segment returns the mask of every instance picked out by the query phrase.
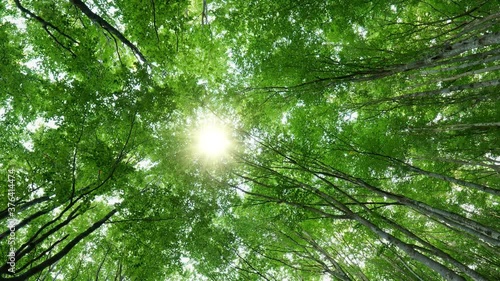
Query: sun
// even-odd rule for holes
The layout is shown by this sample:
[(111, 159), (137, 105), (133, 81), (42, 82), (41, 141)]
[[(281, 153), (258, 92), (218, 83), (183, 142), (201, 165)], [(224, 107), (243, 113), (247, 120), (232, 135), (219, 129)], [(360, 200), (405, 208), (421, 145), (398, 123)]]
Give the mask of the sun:
[(222, 157), (227, 153), (230, 146), (230, 142), (228, 134), (226, 130), (222, 126), (214, 124), (205, 124), (199, 130), (196, 142), (197, 142), (197, 149), (199, 153), (207, 157), (213, 158)]

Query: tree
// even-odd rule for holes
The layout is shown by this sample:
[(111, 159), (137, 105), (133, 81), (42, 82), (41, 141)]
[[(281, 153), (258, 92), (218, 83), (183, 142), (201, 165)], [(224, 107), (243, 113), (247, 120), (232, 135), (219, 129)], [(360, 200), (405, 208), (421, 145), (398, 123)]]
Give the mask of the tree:
[[(167, 280), (497, 280), (500, 276), (498, 212), (499, 178), (498, 71), (500, 35), (499, 8), (495, 1), (336, 1), (162, 1), (118, 1), (82, 0), (62, 1), (15, 0), (0, 4), (0, 119), (1, 175), (1, 186), (14, 186), (16, 190), (2, 193), (0, 246), (5, 262), (15, 256), (15, 273), (11, 262), (0, 265), (0, 280)], [(207, 160), (192, 151), (193, 135), (204, 118), (219, 118), (233, 129), (230, 156)]]

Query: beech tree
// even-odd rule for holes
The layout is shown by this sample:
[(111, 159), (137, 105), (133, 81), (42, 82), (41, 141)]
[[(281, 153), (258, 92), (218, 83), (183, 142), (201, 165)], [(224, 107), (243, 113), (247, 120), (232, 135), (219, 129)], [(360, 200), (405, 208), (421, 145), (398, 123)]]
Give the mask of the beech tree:
[(500, 108), (499, 83), (500, 7), (496, 1), (305, 1), (120, 1), (80, 0), (60, 1), (16, 0), (0, 3), (0, 132), (1, 232), (0, 280), (431, 280), (496, 280), (500, 278), (499, 178)]

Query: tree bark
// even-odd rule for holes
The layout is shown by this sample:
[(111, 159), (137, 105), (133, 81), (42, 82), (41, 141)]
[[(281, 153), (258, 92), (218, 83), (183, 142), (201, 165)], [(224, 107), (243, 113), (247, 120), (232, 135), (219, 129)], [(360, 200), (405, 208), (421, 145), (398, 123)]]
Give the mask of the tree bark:
[(80, 0), (70, 0), (70, 2), (87, 16), (91, 20), (99, 24), (102, 28), (118, 38), (118, 39), (133, 51), (143, 62), (147, 63), (146, 59), (139, 49), (131, 42), (119, 31), (105, 20), (101, 17), (90, 10), (88, 6)]
[[(422, 239), (412, 232), (406, 228), (387, 218), (379, 214), (373, 210), (363, 205), (359, 205), (368, 212), (371, 213), (387, 222), (394, 227), (412, 239), (428, 248), (429, 251), (434, 255), (453, 265), (459, 269), (463, 272), (471, 277), (475, 280), (482, 281), (488, 281), (482, 275), (468, 267), (433, 245)], [(323, 178), (318, 176), (316, 173), (312, 172), (316, 177), (346, 196), (348, 196), (351, 200), (358, 201), (329, 181)], [(318, 190), (317, 192), (322, 192)]]
[(43, 262), (31, 268), (24, 273), (11, 278), (1, 278), (5, 280), (20, 281), (28, 280), (31, 277), (41, 272), (46, 268), (50, 266), (58, 261), (69, 253), (80, 241), (84, 239), (96, 230), (101, 226), (111, 217), (118, 211), (114, 208), (105, 216), (100, 220), (96, 222), (90, 227), (85, 231), (81, 233), (68, 243), (63, 249), (53, 256), (49, 258)]
[[(23, 203), (22, 205), (18, 205), (18, 203), (16, 203), (17, 208), (16, 211), (19, 212), (23, 211), (30, 207), (39, 203), (42, 203), (47, 201), (51, 198), (48, 196), (44, 196), (42, 197), (36, 198), (28, 202)], [(0, 212), (0, 220), (1, 220), (5, 219), (8, 215), (8, 210), (6, 209)]]

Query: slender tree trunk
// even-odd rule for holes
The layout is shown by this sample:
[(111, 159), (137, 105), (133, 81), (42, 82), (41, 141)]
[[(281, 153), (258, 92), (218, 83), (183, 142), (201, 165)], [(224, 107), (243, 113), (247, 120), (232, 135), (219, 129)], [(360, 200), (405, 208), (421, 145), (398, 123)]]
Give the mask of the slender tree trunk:
[(331, 176), (348, 181), (357, 185), (363, 187), (380, 195), (392, 199), (421, 213), (437, 219), (437, 220), (446, 224), (450, 224), (479, 238), (495, 246), (500, 246), (500, 233), (492, 229), (482, 225), (474, 221), (453, 213), (432, 207), (422, 202), (418, 201), (399, 195), (384, 191), (374, 186), (373, 186), (362, 180), (336, 171), (337, 173), (319, 172), (327, 176)]
[[(411, 85), (413, 86), (410, 87), (414, 89), (422, 86), (431, 85), (439, 83), (448, 81), (452, 81), (468, 76), (491, 72), (491, 71), (495, 71), (500, 69), (500, 65), (494, 65), (494, 66), (463, 72), (462, 73), (451, 76), (449, 76), (445, 78), (439, 78), (439, 77), (433, 80), (429, 81), (427, 81), (423, 84)], [(497, 58), (500, 59), (500, 56)]]
[(414, 128), (410, 129), (416, 131), (420, 130), (438, 132), (455, 131), (459, 130), (480, 129), (495, 129), (500, 127), (500, 122), (494, 122), (488, 123), (484, 122), (486, 123), (481, 123), (461, 124), (443, 125), (439, 126), (435, 126), (419, 128)]
[(374, 224), (366, 219), (354, 213), (349, 210), (346, 214), (350, 216), (361, 224), (369, 229), (374, 233), (384, 240), (394, 245), (399, 248), (412, 258), (422, 263), (438, 273), (440, 275), (447, 280), (460, 281), (465, 281), (466, 279), (456, 274), (456, 273), (440, 263), (426, 256), (415, 250), (414, 246), (406, 243), (400, 240), (394, 236), (384, 231)]
[[(369, 229), (381, 238), (395, 245), (407, 254), (412, 258), (422, 263), (438, 273), (444, 278), (448, 280), (456, 280), (465, 281), (465, 279), (440, 263), (424, 255), (416, 250), (413, 245), (405, 243), (394, 236), (384, 231), (368, 220), (351, 211), (348, 207), (329, 195), (322, 192), (316, 188), (313, 187), (306, 184), (302, 184), (302, 187), (312, 192), (333, 205), (337, 209), (343, 212), (348, 217), (355, 220)], [(251, 192), (245, 191), (247, 194), (268, 197), (268, 196), (256, 194)], [(273, 170), (263, 167), (264, 169), (273, 171)]]
[(458, 179), (448, 176), (432, 172), (427, 171), (406, 163), (404, 162), (400, 162), (403, 164), (411, 171), (415, 172), (419, 174), (438, 179), (459, 185), (475, 189), (492, 194), (493, 195), (500, 196), (500, 190), (491, 188), (490, 187), (474, 183)]
[(71, 212), (65, 220), (48, 231), (42, 235), (37, 239), (36, 240), (37, 235), (35, 235), (26, 243), (21, 246), (16, 252), (16, 258), (17, 260), (21, 260), (24, 256), (34, 249), (51, 235), (70, 223), (73, 220), (79, 216), (79, 214), (77, 214), (79, 208), (77, 208), (72, 212)]
[[(22, 204), (16, 204), (17, 208), (16, 209), (17, 212), (21, 212), (34, 205), (48, 201), (51, 198), (48, 196), (44, 196), (32, 200), (28, 202), (26, 202)], [(0, 211), (0, 220), (2, 220), (8, 217), (8, 211), (7, 209)]]
[(500, 85), (500, 80), (491, 80), (487, 81), (484, 81), (467, 84), (461, 85), (453, 86), (446, 88), (434, 90), (420, 92), (409, 94), (402, 95), (391, 98), (382, 99), (373, 101), (366, 103), (366, 105), (375, 104), (379, 104), (385, 102), (398, 102), (413, 101), (417, 99), (435, 97), (441, 97), (444, 95), (449, 94), (453, 92), (459, 91), (479, 89), (479, 88), (494, 87)]
[[(379, 214), (372, 209), (369, 208), (362, 204), (359, 205), (369, 213), (373, 214), (378, 217), (387, 222), (401, 232), (422, 245), (428, 248), (429, 251), (434, 255), (453, 265), (459, 269), (463, 272), (471, 277), (475, 280), (482, 281), (487, 281), (486, 278), (481, 275), (477, 272), (468, 267), (433, 245), (422, 239), (412, 232), (406, 228), (387, 218)], [(345, 196), (356, 202), (358, 201), (353, 197), (339, 188), (331, 182), (321, 177), (314, 173), (316, 177), (326, 183)], [(322, 192), (318, 190), (317, 192)]]
[[(32, 221), (39, 217), (48, 213), (54, 209), (56, 208), (54, 207), (50, 207), (43, 210), (41, 210), (31, 215), (23, 220), (18, 224), (16, 226), (16, 231), (17, 231)], [(10, 230), (8, 230), (0, 234), (0, 240), (1, 240), (8, 236), (10, 232)]]
[(109, 32), (112, 36), (116, 36), (119, 40), (132, 50), (136, 55), (138, 55), (142, 62), (147, 62), (146, 58), (136, 46), (131, 42), (119, 31), (105, 20), (101, 17), (93, 12), (87, 5), (80, 0), (69, 0), (73, 5), (84, 13), (88, 18), (97, 23), (105, 30)]
[(428, 160), (442, 162), (455, 163), (455, 164), (471, 166), (479, 166), (491, 169), (497, 172), (498, 173), (500, 173), (500, 165), (490, 164), (485, 163), (480, 161), (471, 161), (447, 158), (439, 157), (413, 157), (414, 159), (423, 160)]
[(98, 281), (99, 279), (99, 275), (101, 271), (103, 265), (110, 251), (110, 249), (108, 249), (105, 254), (104, 257), (100, 263), (98, 268), (96, 272), (95, 279), (95, 281)]
[(118, 211), (114, 209), (105, 216), (100, 220), (96, 222), (90, 227), (85, 231), (81, 233), (72, 240), (61, 250), (56, 254), (49, 258), (43, 262), (31, 268), (24, 273), (11, 278), (4, 279), (4, 280), (21, 281), (27, 280), (31, 277), (41, 272), (46, 268), (51, 266), (69, 253), (80, 241), (84, 239), (96, 230), (106, 222), (110, 218)]
[(411, 266), (406, 263), (402, 258), (397, 251), (395, 251), (392, 247), (388, 247), (390, 250), (396, 257), (400, 262), (413, 276), (420, 281), (425, 281), (425, 280), (421, 278), (419, 274), (412, 269)]
[(500, 50), (496, 49), (484, 52), (476, 54), (472, 54), (464, 56), (457, 57), (441, 62), (438, 64), (427, 66), (430, 68), (438, 68), (436, 69), (422, 70), (416, 73), (409, 76), (408, 78), (412, 80), (413, 79), (434, 74), (441, 74), (445, 72), (456, 71), (462, 69), (467, 69), (475, 66), (482, 65), (492, 62), (495, 62), (500, 59), (499, 52), (500, 54)]
[(343, 281), (351, 281), (351, 280), (338, 262), (323, 248), (315, 241), (314, 240), (307, 232), (303, 231), (302, 233), (298, 233), (300, 237), (306, 241), (308, 243), (317, 251), (323, 256), (333, 265), (335, 269), (336, 270), (332, 272), (333, 275)]
[[(415, 172), (419, 174), (438, 179), (459, 185), (475, 189), (495, 195), (500, 197), (500, 190), (496, 189), (483, 185), (474, 183), (444, 175), (424, 170), (399, 159), (378, 153), (366, 152), (361, 151), (354, 149), (354, 151), (358, 153), (376, 156), (387, 160), (391, 163), (397, 164), (407, 168), (411, 171)], [(500, 127), (500, 123), (492, 123), (495, 124)], [(343, 174), (347, 177), (351, 177), (345, 174)], [(479, 124), (485, 124), (484, 122)]]
[(456, 56), (470, 50), (483, 48), (487, 46), (499, 44), (500, 42), (500, 32), (495, 32), (493, 33), (488, 33), (480, 37), (476, 37), (465, 40), (448, 46), (444, 46), (440, 53), (437, 54), (424, 60), (426, 63), (430, 63), (433, 61), (442, 59)]

